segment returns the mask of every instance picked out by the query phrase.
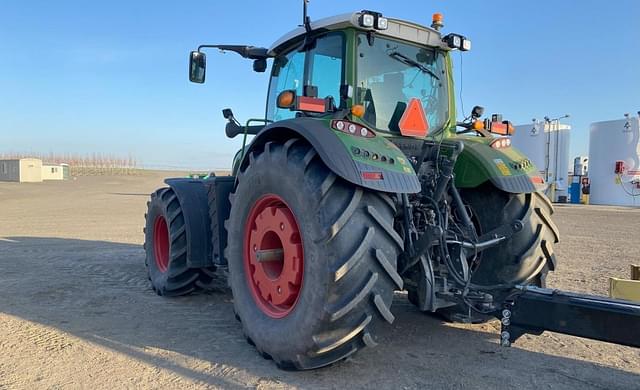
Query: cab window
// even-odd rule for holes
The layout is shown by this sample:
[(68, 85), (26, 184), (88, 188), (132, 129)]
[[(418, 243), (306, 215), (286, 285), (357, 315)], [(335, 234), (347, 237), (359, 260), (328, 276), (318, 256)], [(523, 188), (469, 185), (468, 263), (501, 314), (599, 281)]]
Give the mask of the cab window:
[(279, 93), (288, 89), (295, 90), (297, 95), (303, 95), (303, 86), (308, 85), (317, 87), (318, 93), (317, 97), (324, 98), (331, 96), (334, 100), (336, 106), (340, 106), (340, 87), (343, 82), (343, 65), (344, 39), (342, 33), (331, 33), (316, 39), (313, 46), (306, 51), (299, 51), (300, 44), (274, 59), (268, 96), (266, 116), (268, 120), (277, 121), (295, 117), (296, 112), (288, 109), (281, 109), (277, 107), (276, 100)]
[(295, 90), (297, 95), (301, 95), (304, 75), (304, 65), (305, 53), (295, 50), (283, 56), (276, 57), (274, 61), (270, 85), (267, 110), (267, 119), (278, 121), (295, 117), (295, 112), (288, 109), (282, 109), (277, 107), (276, 100), (279, 93), (284, 90)]
[(333, 97), (336, 106), (340, 106), (340, 87), (342, 83), (343, 77), (342, 71), (343, 67), (343, 39), (342, 34), (332, 34), (318, 39), (313, 49), (308, 52), (308, 72), (310, 75), (309, 84), (317, 87), (319, 98)]

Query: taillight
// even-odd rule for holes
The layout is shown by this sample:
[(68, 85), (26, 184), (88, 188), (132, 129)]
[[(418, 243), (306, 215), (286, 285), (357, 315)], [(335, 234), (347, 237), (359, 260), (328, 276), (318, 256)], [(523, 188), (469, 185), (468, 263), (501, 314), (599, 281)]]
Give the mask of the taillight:
[(362, 172), (362, 178), (366, 180), (384, 180), (383, 173), (381, 172), (376, 172), (364, 171), (366, 172)]
[(491, 142), (490, 146), (495, 149), (500, 149), (507, 148), (511, 146), (511, 138), (502, 137), (501, 138), (497, 138), (492, 142)]
[(371, 130), (366, 127), (349, 121), (343, 120), (331, 120), (331, 126), (332, 128), (341, 132), (352, 135), (362, 137), (371, 138), (375, 137), (375, 133)]
[(532, 178), (531, 176), (531, 181), (536, 184), (544, 184), (544, 179), (542, 177), (538, 176), (533, 176)]

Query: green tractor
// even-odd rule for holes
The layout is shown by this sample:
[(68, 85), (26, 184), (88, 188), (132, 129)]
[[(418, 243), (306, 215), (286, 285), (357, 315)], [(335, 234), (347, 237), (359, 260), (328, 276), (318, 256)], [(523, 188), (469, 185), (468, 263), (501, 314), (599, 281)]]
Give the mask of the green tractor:
[(498, 115), (482, 120), (482, 107), (475, 107), (469, 118), (459, 122), (456, 117), (451, 52), (470, 50), (470, 40), (459, 34), (441, 34), (442, 16), (436, 13), (430, 28), (366, 10), (311, 22), (305, 11), (303, 24), (267, 48), (229, 45), (203, 45), (190, 54), (189, 74), (191, 82), (204, 83), (206, 66), (205, 47), (234, 52), (253, 61), (253, 71), (264, 72), (272, 59), (265, 116), (240, 125), (229, 108), (224, 110), (227, 137), (244, 136), (243, 146), (233, 161), (231, 176), (200, 179), (167, 179), (168, 187), (155, 191), (148, 205), (145, 234), (146, 264), (152, 287), (160, 295), (179, 296), (210, 285), (217, 274), (227, 277), (233, 296), (235, 314), (249, 343), (283, 369), (308, 369), (322, 367), (345, 358), (366, 346), (375, 346), (378, 327), (395, 321), (392, 306), (395, 291), (406, 291), (411, 302), (424, 312), (439, 313), (453, 321), (476, 322), (495, 317), (503, 320), (502, 344), (508, 345), (523, 333), (552, 328), (515, 325), (514, 297), (544, 286), (547, 273), (555, 269), (554, 245), (559, 238), (550, 201), (541, 193), (544, 183), (529, 159), (509, 144), (513, 126)]

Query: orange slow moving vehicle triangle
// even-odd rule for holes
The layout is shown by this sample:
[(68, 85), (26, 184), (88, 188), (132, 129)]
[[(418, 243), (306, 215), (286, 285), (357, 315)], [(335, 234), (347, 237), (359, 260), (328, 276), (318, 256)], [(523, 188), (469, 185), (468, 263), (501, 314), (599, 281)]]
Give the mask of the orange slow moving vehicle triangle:
[(427, 135), (429, 126), (427, 120), (423, 107), (420, 100), (416, 98), (410, 99), (410, 101), (398, 124), (401, 134), (405, 136), (422, 137)]

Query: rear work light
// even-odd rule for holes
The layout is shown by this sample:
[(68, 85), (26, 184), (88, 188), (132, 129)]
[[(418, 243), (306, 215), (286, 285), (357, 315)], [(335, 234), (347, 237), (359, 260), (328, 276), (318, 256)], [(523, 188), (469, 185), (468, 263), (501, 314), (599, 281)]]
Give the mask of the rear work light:
[(511, 146), (511, 138), (502, 137), (496, 139), (492, 142), (491, 142), (490, 146), (495, 149), (502, 149), (507, 148)]
[(370, 14), (362, 14), (360, 18), (360, 23), (362, 27), (366, 27), (370, 28), (374, 26), (375, 19), (374, 15)]
[(467, 38), (459, 34), (450, 33), (441, 39), (447, 44), (447, 46), (452, 49), (458, 49), (462, 51), (467, 51), (471, 50), (471, 41)]
[(371, 130), (366, 127), (349, 121), (343, 120), (331, 120), (331, 127), (335, 130), (351, 135), (356, 136), (368, 138), (375, 138), (375, 133)]
[(388, 19), (383, 17), (381, 13), (373, 11), (367, 10), (363, 10), (360, 16), (359, 21), (361, 27), (370, 28), (374, 28), (380, 30), (388, 30)]

